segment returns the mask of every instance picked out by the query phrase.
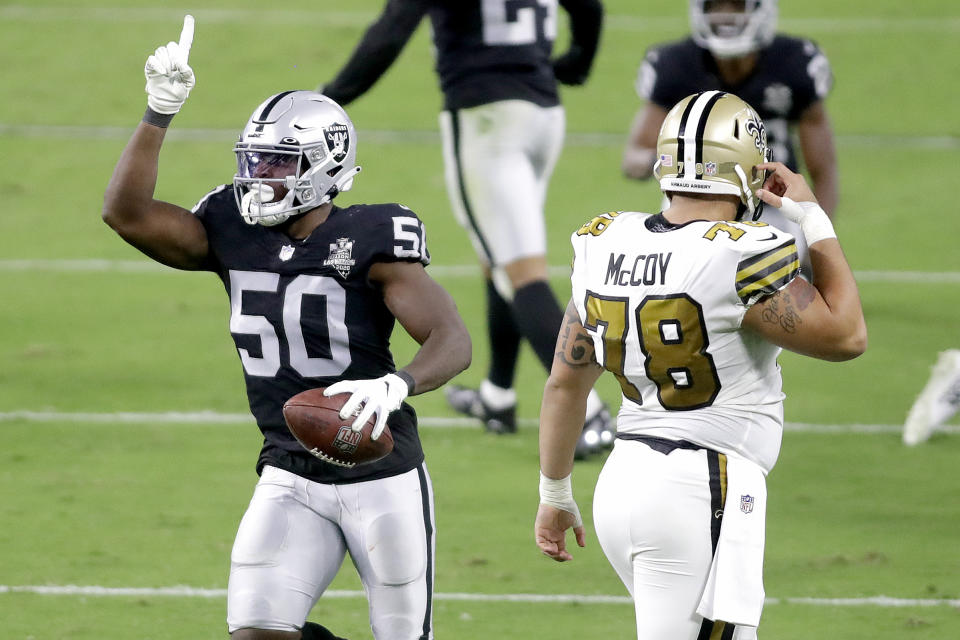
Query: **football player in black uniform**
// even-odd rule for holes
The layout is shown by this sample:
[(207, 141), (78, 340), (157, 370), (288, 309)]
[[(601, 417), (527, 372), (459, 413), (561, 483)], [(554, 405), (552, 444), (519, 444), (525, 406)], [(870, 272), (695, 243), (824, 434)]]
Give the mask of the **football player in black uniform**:
[[(690, 0), (691, 37), (654, 46), (648, 50), (639, 71), (635, 90), (646, 102), (634, 118), (623, 157), (622, 168), (627, 177), (641, 179), (650, 178), (656, 159), (656, 144), (660, 128), (669, 109), (686, 96), (700, 91), (716, 89), (734, 93), (753, 106), (765, 123), (772, 157), (797, 172), (802, 160), (818, 200), (828, 214), (832, 214), (838, 202), (838, 180), (835, 147), (831, 125), (824, 101), (832, 87), (833, 78), (829, 62), (821, 50), (811, 41), (775, 33), (778, 13), (777, 0)], [(774, 207), (767, 207), (762, 220), (789, 231), (798, 239), (801, 255), (806, 256), (806, 248), (798, 229), (785, 220)], [(799, 140), (800, 154), (794, 149), (793, 134)], [(809, 274), (808, 260), (803, 272)]]
[[(367, 91), (392, 64), (425, 15), (430, 17), (436, 54), (436, 70), (445, 101), (440, 118), (448, 192), (455, 215), (468, 234), (485, 272), (491, 357), (487, 377), (478, 390), (449, 385), (446, 398), (455, 410), (481, 419), (489, 432), (508, 433), (516, 431), (514, 379), (521, 338), (527, 339), (545, 368), (549, 371), (563, 312), (548, 283), (544, 205), (549, 179), (562, 147), (566, 118), (558, 96), (557, 82), (576, 86), (586, 81), (598, 46), (602, 19), (600, 0), (558, 0), (570, 16), (571, 40), (569, 51), (551, 60), (552, 45), (557, 33), (557, 0), (388, 0), (381, 16), (370, 26), (340, 73), (320, 90), (340, 104), (347, 104)], [(585, 425), (577, 453), (579, 458), (612, 441), (611, 416), (595, 391), (590, 397)]]
[[(187, 61), (194, 23), (188, 15), (180, 41), (159, 48), (146, 62), (148, 110), (123, 152), (106, 190), (103, 218), (125, 240), (159, 262), (181, 269), (213, 271), (222, 281), (230, 301), (230, 329), (242, 363), (250, 408), (265, 438), (256, 468), (260, 478), (233, 545), (226, 622), (234, 640), (335, 638), (324, 627), (304, 621), (349, 552), (368, 594), (373, 632), (376, 640), (432, 639), (431, 615), (434, 547), (433, 494), (417, 431), (415, 412), (403, 398), (438, 387), (470, 365), (470, 338), (449, 294), (425, 273), (429, 259), (423, 225), (413, 212), (399, 204), (335, 206), (331, 200), (351, 186), (356, 173), (356, 132), (347, 114), (333, 100), (311, 91), (286, 91), (270, 97), (256, 108), (236, 143), (238, 170), (233, 182), (210, 191), (191, 211), (154, 198), (159, 153), (167, 127), (195, 82)], [(345, 391), (388, 424), (395, 442), (393, 452), (378, 462), (346, 469), (315, 458), (290, 435), (282, 416), (282, 403), (297, 393), (316, 386)], [(396, 320), (421, 346), (411, 362), (397, 371), (388, 345)], [(354, 427), (367, 420), (361, 412)]]

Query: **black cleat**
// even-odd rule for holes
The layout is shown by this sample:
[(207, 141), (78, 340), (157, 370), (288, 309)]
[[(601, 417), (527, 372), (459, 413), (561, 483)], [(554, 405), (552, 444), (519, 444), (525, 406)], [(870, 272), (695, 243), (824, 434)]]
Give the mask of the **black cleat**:
[(498, 411), (489, 408), (484, 402), (478, 390), (454, 385), (447, 385), (444, 390), (448, 404), (459, 413), (481, 420), (486, 431), (499, 434), (508, 434), (517, 432), (516, 417), (516, 405)]

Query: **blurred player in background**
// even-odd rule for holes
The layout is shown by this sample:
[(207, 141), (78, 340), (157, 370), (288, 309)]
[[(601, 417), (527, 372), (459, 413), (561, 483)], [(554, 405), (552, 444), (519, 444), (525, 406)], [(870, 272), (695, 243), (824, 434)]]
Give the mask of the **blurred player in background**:
[[(686, 95), (704, 90), (717, 89), (734, 93), (756, 108), (766, 127), (772, 158), (796, 172), (804, 166), (821, 207), (831, 215), (837, 206), (839, 185), (833, 133), (824, 101), (833, 86), (833, 76), (828, 60), (813, 42), (777, 33), (778, 0), (690, 0), (691, 36), (682, 40), (653, 46), (647, 52), (639, 70), (635, 89), (645, 103), (635, 116), (623, 156), (622, 167), (626, 177), (643, 180), (651, 176), (656, 156), (655, 148), (660, 127), (668, 110)], [(761, 219), (796, 235), (805, 277), (810, 275), (802, 234), (773, 207), (767, 207)], [(794, 134), (799, 144), (799, 155), (794, 145)]]
[[(448, 193), (455, 214), (468, 233), (486, 275), (487, 325), (491, 354), (488, 374), (478, 390), (448, 385), (447, 398), (454, 410), (481, 419), (489, 432), (508, 433), (516, 432), (516, 396), (514, 382), (521, 339), (526, 337), (545, 369), (549, 369), (563, 312), (548, 283), (544, 207), (549, 179), (562, 148), (566, 118), (558, 96), (557, 81), (573, 86), (585, 83), (598, 47), (603, 10), (599, 0), (559, 0), (569, 15), (572, 41), (566, 54), (551, 60), (553, 42), (557, 33), (557, 0), (388, 0), (380, 17), (369, 28), (340, 73), (319, 90), (344, 106), (366, 92), (393, 63), (425, 15), (430, 17), (436, 54), (436, 69), (445, 101), (440, 118)], [(577, 453), (580, 458), (612, 441), (611, 414), (593, 391)]]
[[(312, 91), (288, 91), (273, 95), (256, 108), (236, 143), (238, 170), (233, 183), (213, 189), (191, 211), (154, 198), (159, 156), (166, 129), (196, 82), (187, 60), (193, 37), (193, 18), (187, 15), (180, 41), (159, 48), (146, 62), (148, 109), (122, 154), (105, 193), (103, 219), (128, 242), (161, 263), (180, 269), (210, 271), (220, 276), (230, 300), (230, 330), (241, 359), (250, 407), (265, 438), (256, 469), (261, 476), (232, 548), (227, 607), (228, 628), (234, 640), (331, 640), (336, 637), (322, 626), (304, 620), (350, 553), (369, 598), (371, 624), (376, 640), (432, 639), (434, 531), (433, 493), (417, 431), (415, 412), (403, 399), (439, 387), (470, 364), (470, 338), (449, 294), (425, 273), (429, 259), (423, 225), (412, 211), (397, 204), (335, 206), (331, 200), (351, 186), (356, 173), (356, 132), (348, 116), (336, 103)], [(395, 449), (381, 461), (346, 469), (313, 457), (287, 430), (282, 414), (283, 403), (298, 392), (327, 386), (327, 394), (352, 393), (341, 414), (352, 414), (349, 406), (364, 403), (353, 425), (356, 430), (372, 415), (390, 427)], [(397, 371), (388, 344), (396, 320), (421, 346), (410, 363)]]
[[(542, 401), (540, 434), (541, 500), (534, 533), (541, 552), (561, 562), (572, 558), (564, 543), (566, 529), (573, 527), (578, 544), (585, 544), (585, 533), (571, 487), (573, 449), (588, 392), (605, 368), (615, 374), (623, 391), (615, 446), (599, 475), (593, 505), (594, 522), (601, 547), (634, 599), (638, 639), (646, 640), (755, 639), (763, 604), (762, 572), (766, 505), (766, 476), (777, 461), (782, 438), (783, 396), (777, 358), (782, 348), (829, 361), (858, 357), (866, 348), (866, 328), (856, 284), (829, 219), (802, 178), (781, 163), (767, 161), (765, 126), (752, 108), (733, 94), (710, 90), (682, 99), (666, 116), (657, 147), (656, 177), (670, 204), (662, 213), (614, 212), (597, 217), (572, 235), (574, 258), (571, 299)], [(797, 276), (800, 264), (792, 235), (756, 221), (764, 203), (779, 207), (807, 237), (813, 265), (813, 284)]]
[(912, 446), (928, 440), (932, 433), (960, 410), (960, 349), (949, 349), (940, 353), (927, 383), (911, 407), (904, 425), (903, 436), (904, 443)]

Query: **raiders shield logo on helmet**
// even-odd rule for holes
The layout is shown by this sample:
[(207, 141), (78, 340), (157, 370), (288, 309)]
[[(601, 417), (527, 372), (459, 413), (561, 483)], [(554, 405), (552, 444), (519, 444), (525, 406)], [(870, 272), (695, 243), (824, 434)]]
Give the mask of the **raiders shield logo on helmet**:
[(324, 129), (327, 146), (333, 158), (337, 162), (341, 162), (346, 156), (349, 150), (350, 142), (348, 128), (346, 125), (336, 123)]

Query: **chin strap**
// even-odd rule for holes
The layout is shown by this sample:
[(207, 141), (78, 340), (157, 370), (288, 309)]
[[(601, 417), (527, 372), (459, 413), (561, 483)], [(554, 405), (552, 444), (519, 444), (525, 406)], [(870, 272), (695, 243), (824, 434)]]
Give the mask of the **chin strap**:
[(268, 185), (260, 183), (251, 185), (250, 190), (242, 197), (240, 205), (241, 215), (248, 224), (260, 224), (264, 226), (274, 226), (288, 220), (290, 212), (276, 213), (270, 213), (271, 209), (277, 209), (284, 205), (286, 198), (278, 202), (270, 202), (274, 196), (274, 189)]
[(746, 200), (738, 210), (737, 221), (743, 220), (744, 213), (750, 213), (752, 222), (758, 220), (762, 212), (763, 202), (759, 200), (754, 205), (754, 194), (750, 188), (745, 173), (740, 165), (736, 163), (734, 170), (740, 179), (742, 192)]

